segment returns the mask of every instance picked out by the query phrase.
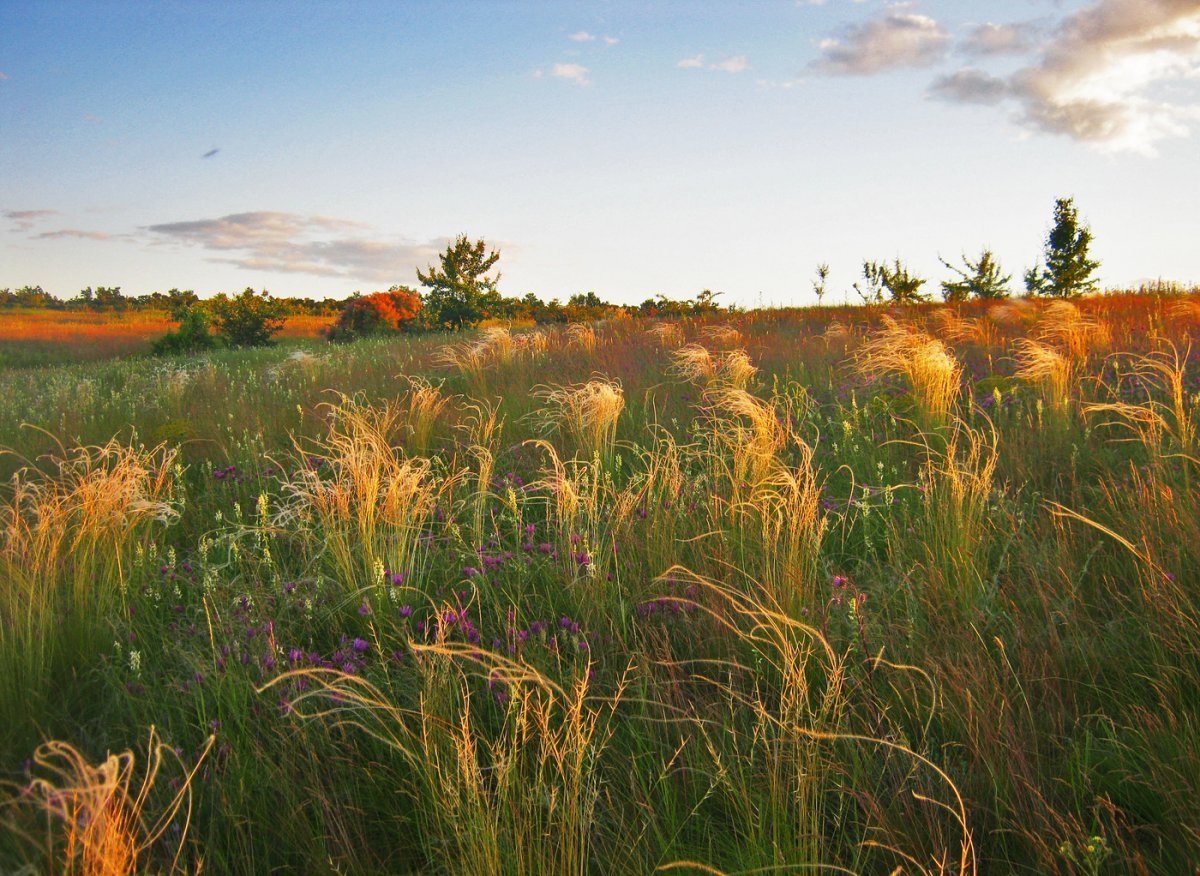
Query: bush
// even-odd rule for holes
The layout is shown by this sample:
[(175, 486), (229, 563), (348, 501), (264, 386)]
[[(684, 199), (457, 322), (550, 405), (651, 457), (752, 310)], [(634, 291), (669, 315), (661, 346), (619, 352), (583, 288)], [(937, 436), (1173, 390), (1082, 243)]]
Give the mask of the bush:
[(376, 293), (352, 299), (346, 303), (337, 321), (327, 331), (327, 338), (332, 341), (347, 341), (368, 335), (394, 333), (411, 326), (421, 312), (422, 302), (418, 294), (404, 287), (392, 287), (389, 291)]
[(280, 331), (284, 324), (282, 303), (270, 297), (265, 290), (259, 293), (248, 287), (240, 295), (233, 297), (221, 294), (212, 299), (210, 306), (217, 333), (224, 342), (232, 347), (245, 347), (270, 345), (272, 336)]
[(193, 307), (183, 313), (179, 327), (153, 342), (151, 350), (154, 355), (172, 355), (189, 354), (212, 349), (218, 344), (212, 333), (210, 321), (204, 311)]

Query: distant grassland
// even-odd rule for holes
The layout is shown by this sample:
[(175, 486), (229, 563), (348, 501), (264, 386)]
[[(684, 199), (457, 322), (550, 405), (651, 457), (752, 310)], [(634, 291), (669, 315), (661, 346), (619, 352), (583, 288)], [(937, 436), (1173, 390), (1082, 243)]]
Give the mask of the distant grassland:
[[(164, 312), (153, 311), (99, 312), (14, 309), (0, 311), (0, 367), (23, 367), (99, 360), (149, 351), (151, 341), (177, 327), (177, 323)], [(300, 315), (287, 318), (280, 338), (316, 338), (321, 330), (333, 322), (333, 317)]]
[(270, 348), (0, 369), (0, 526), (0, 872), (595, 874), (653, 873), (1166, 874), (1193, 872), (1200, 847), (1200, 298), (1124, 295), (1065, 302), (1017, 300), (959, 307), (818, 308), (395, 337), (334, 346), (310, 335)]

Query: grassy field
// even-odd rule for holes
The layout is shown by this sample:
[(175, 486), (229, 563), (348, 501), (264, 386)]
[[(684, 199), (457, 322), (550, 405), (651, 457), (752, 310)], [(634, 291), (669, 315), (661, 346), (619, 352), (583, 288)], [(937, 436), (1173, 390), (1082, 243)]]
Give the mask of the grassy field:
[(0, 370), (0, 472), (8, 481), (0, 500), (0, 870), (71, 872), (558, 873), (1193, 873), (1200, 858), (1200, 497), (1197, 486), (1200, 299), (1110, 295), (1073, 304), (1014, 301), (989, 306), (758, 311), (698, 321), (616, 321), (588, 326), (326, 345), (312, 338), (188, 359), (122, 358)]
[[(36, 309), (0, 309), (0, 368), (46, 366), (71, 362), (88, 362), (147, 352), (152, 341), (176, 327), (177, 323), (164, 312), (119, 312), (67, 311)], [(284, 338), (318, 338), (322, 329), (333, 323), (333, 317), (293, 316), (287, 319), (280, 336)]]

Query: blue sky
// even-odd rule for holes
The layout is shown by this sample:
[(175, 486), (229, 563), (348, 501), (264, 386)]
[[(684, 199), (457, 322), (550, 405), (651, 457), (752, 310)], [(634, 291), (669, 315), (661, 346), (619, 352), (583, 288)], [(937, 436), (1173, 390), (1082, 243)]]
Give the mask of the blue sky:
[(84, 286), (119, 285), (130, 295), (180, 286), (205, 295), (252, 286), (285, 295), (340, 295), (409, 283), (457, 233), (484, 238), (501, 249), (502, 292), (564, 298), (590, 289), (613, 301), (635, 302), (658, 293), (687, 298), (706, 287), (744, 305), (809, 303), (816, 264), (831, 264), (830, 299), (841, 300), (866, 259), (902, 259), (935, 285), (950, 273), (938, 262), (991, 247), (1016, 279), (1038, 257), (1056, 196), (1072, 196), (1094, 232), (1103, 281), (1115, 287), (1158, 277), (1200, 282), (1200, 148), (1200, 0), (972, 0), (678, 3), (44, 2), (0, 2), (0, 287), (36, 284), (67, 298)]

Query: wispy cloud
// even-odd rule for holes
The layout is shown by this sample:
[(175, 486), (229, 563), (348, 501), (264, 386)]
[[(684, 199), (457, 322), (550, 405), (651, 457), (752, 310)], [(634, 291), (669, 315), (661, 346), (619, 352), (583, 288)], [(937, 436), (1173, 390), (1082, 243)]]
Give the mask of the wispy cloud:
[[(1200, 76), (1200, 4), (1195, 0), (1100, 0), (1065, 17), (1042, 48), (1034, 62), (1001, 79), (970, 69), (934, 81), (930, 91), (936, 96), (957, 101), (997, 103), (1008, 99), (1016, 108), (1015, 120), (1025, 127), (1099, 145), (1106, 149), (1154, 153), (1154, 144), (1166, 137), (1188, 135), (1192, 123), (1200, 118), (1200, 96), (1194, 83)], [(1167, 88), (1180, 85), (1172, 95)]]
[(600, 41), (607, 46), (613, 46), (620, 42), (619, 38), (608, 35), (600, 35), (591, 33), (585, 30), (581, 30), (568, 35), (566, 39), (580, 43), (584, 43)]
[(710, 65), (710, 69), (729, 73), (740, 73), (745, 71), (749, 66), (745, 56), (738, 55), (726, 58), (721, 61), (714, 64)]
[(584, 86), (590, 85), (591, 81), (588, 76), (589, 72), (588, 68), (577, 63), (554, 63), (550, 70), (550, 75), (557, 78), (565, 79), (572, 82), (577, 85)]
[(36, 223), (48, 217), (58, 215), (58, 211), (51, 209), (41, 209), (37, 210), (14, 210), (6, 211), (2, 214), (4, 218), (13, 222), (12, 231), (23, 232), (32, 229)]
[(927, 67), (941, 60), (949, 47), (950, 35), (938, 22), (926, 16), (908, 11), (906, 7), (892, 6), (876, 17), (847, 29), (841, 37), (823, 40), (820, 44), (821, 55), (813, 65), (817, 71), (832, 75), (872, 75), (903, 67)]
[(114, 239), (114, 235), (108, 233), (68, 228), (54, 231), (40, 233), (34, 236), (34, 239), (86, 239), (102, 241)]
[(446, 238), (423, 242), (405, 241), (381, 241), (362, 233), (370, 228), (361, 223), (321, 216), (309, 216), (280, 212), (261, 211), (226, 215), (215, 219), (204, 219), (151, 225), (145, 230), (161, 241), (171, 241), (213, 251), (212, 261), (232, 264), (248, 270), (300, 273), (375, 282), (392, 282), (433, 261), (446, 244)]
[(1035, 49), (1038, 30), (1034, 24), (1029, 22), (1005, 24), (986, 23), (975, 26), (958, 47), (963, 53), (973, 57), (982, 57), (1023, 54)]
[(744, 55), (726, 57), (720, 61), (706, 64), (704, 53), (682, 59), (675, 65), (680, 68), (691, 69), (704, 69), (736, 74), (746, 71), (749, 67), (747, 59)]

